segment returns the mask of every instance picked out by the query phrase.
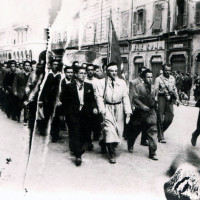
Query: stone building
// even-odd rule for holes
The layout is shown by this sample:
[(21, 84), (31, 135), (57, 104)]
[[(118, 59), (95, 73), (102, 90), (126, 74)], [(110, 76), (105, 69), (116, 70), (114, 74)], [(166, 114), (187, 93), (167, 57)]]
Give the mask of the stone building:
[(46, 33), (46, 29), (32, 29), (30, 26), (26, 25), (14, 25), (12, 27), (0, 30), (0, 62), (9, 61), (7, 60), (13, 59), (19, 62), (26, 60), (34, 60), (38, 61), (38, 60), (40, 53), (46, 49), (47, 42)]
[[(79, 34), (77, 38), (79, 44), (79, 48), (100, 52), (103, 57), (103, 62), (107, 62), (107, 53), (110, 11), (115, 29), (117, 33), (122, 59), (129, 75), (129, 79), (134, 79), (137, 75), (137, 70), (139, 66), (143, 65), (151, 69), (154, 73), (154, 77), (159, 74), (163, 63), (170, 63), (174, 70), (183, 72), (200, 73), (200, 47), (199, 43), (200, 39), (200, 1), (182, 0), (156, 0), (152, 1), (142, 0), (118, 0), (114, 1), (110, 0), (83, 0), (80, 12)], [(72, 44), (69, 48), (73, 48)]]

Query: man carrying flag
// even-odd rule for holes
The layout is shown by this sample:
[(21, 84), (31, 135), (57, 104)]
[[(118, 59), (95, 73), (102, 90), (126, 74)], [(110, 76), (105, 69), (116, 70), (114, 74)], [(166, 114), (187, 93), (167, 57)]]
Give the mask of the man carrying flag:
[(117, 74), (118, 70), (117, 63), (112, 62), (107, 65), (106, 72), (108, 73), (106, 78), (99, 80), (99, 84), (96, 87), (96, 98), (99, 111), (103, 117), (104, 125), (103, 133), (104, 131), (104, 137), (100, 144), (102, 148), (106, 146), (108, 150), (110, 163), (116, 163), (115, 156), (115, 149), (119, 143), (121, 143), (122, 136), (124, 128), (124, 112), (126, 115), (126, 123), (128, 123), (130, 119), (130, 116), (132, 112), (131, 106), (128, 93), (128, 89), (124, 80), (120, 79)]

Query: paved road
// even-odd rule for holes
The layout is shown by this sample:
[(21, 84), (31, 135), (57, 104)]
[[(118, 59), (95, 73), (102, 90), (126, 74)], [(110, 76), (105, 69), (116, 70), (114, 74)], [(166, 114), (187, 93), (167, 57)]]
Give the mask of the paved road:
[[(107, 158), (101, 155), (99, 146), (96, 142), (94, 152), (88, 152), (83, 155), (83, 163), (81, 167), (76, 167), (73, 162), (73, 157), (69, 152), (67, 142), (68, 138), (66, 134), (63, 134), (63, 139), (57, 143), (53, 143), (49, 142), (49, 138), (36, 135), (34, 141), (31, 157), (25, 180), (23, 183), (27, 159), (28, 145), (28, 130), (21, 124), (8, 120), (4, 114), (0, 113), (0, 137), (3, 144), (0, 148), (1, 155), (0, 156), (2, 172), (0, 182), (2, 195), (7, 195), (10, 200), (14, 193), (15, 200), (17, 195), (26, 199), (65, 199), (70, 197), (74, 199), (84, 196), (84, 199), (104, 199), (109, 197), (114, 199), (157, 199), (161, 200), (165, 198), (163, 190), (163, 184), (168, 178), (165, 174), (173, 159), (187, 147), (190, 143), (191, 132), (194, 131), (198, 114), (198, 108), (181, 106), (177, 108), (175, 106), (175, 118), (171, 126), (166, 133), (167, 144), (158, 144), (158, 149), (157, 153), (160, 161), (153, 161), (148, 158), (148, 148), (139, 145), (140, 139), (138, 138), (133, 155), (127, 152), (126, 142), (124, 140), (117, 152), (117, 163), (114, 165), (109, 164)], [(6, 165), (5, 159), (11, 157), (13, 161)], [(28, 190), (25, 194), (23, 185)], [(10, 192), (12, 188), (13, 193)]]

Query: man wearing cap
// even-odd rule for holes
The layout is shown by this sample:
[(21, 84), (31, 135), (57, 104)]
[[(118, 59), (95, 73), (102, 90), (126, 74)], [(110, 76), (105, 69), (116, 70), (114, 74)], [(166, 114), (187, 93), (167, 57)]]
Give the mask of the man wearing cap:
[(101, 113), (104, 120), (104, 126), (103, 130), (104, 134), (104, 140), (100, 141), (101, 147), (105, 149), (105, 144), (107, 148), (109, 155), (109, 163), (116, 163), (115, 154), (115, 149), (119, 143), (121, 143), (122, 136), (124, 128), (124, 111), (126, 115), (126, 124), (130, 120), (130, 116), (132, 112), (131, 106), (128, 94), (128, 90), (125, 81), (119, 78), (117, 75), (118, 68), (116, 63), (112, 62), (107, 65), (107, 77), (103, 79), (99, 80), (99, 83), (96, 88), (96, 98), (99, 111)]

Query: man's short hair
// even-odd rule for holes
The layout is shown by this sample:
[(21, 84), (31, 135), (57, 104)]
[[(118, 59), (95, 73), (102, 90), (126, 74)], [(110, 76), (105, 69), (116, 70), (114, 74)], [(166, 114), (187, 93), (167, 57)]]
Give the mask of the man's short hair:
[(88, 68), (89, 67), (93, 67), (94, 70), (94, 65), (92, 64), (87, 64), (86, 69), (87, 72)]
[(34, 60), (31, 61), (32, 66), (33, 64), (37, 64), (38, 63)]
[(54, 62), (58, 62), (59, 65), (60, 61), (56, 59), (52, 59), (50, 62), (51, 67)]
[(145, 78), (147, 73), (151, 73), (153, 72), (149, 69), (145, 69), (144, 72), (143, 70), (141, 74), (142, 78)]
[(74, 68), (73, 69), (75, 74), (76, 74), (82, 69), (86, 70), (84, 67), (78, 66)]
[(15, 64), (16, 67), (16, 61), (14, 60), (10, 60), (9, 63), (11, 67), (11, 64)]
[(108, 70), (109, 67), (113, 66), (117, 66), (117, 63), (113, 62), (111, 62), (106, 66), (106, 70)]
[(80, 64), (79, 63), (78, 61), (73, 61), (72, 66), (75, 66), (76, 63)]
[(172, 71), (172, 66), (169, 64), (163, 64), (162, 67), (163, 72), (165, 69), (165, 67), (170, 67)]
[(94, 66), (94, 70), (99, 69), (100, 69), (100, 66), (96, 65), (92, 65)]
[(72, 70), (74, 69), (70, 66), (65, 66), (64, 70), (65, 74), (68, 69), (72, 69)]
[(23, 62), (23, 66), (25, 67), (25, 64), (27, 63), (31, 64), (29, 65), (32, 66), (31, 62), (27, 60)]
[(143, 71), (147, 69), (145, 66), (142, 66), (138, 68), (138, 72), (139, 74)]

